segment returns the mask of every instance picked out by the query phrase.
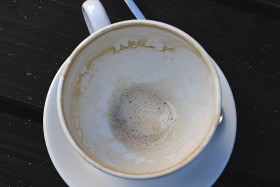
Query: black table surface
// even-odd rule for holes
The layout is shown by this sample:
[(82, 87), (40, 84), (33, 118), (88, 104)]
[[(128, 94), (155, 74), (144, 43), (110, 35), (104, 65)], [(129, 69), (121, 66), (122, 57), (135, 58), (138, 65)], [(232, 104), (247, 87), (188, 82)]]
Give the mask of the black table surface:
[[(280, 186), (280, 2), (273, 0), (258, 0), (236, 1), (208, 0), (135, 0), (137, 4), (147, 18), (164, 22), (175, 26), (194, 37), (206, 50), (218, 64), (224, 73), (232, 89), (236, 103), (238, 120), (236, 141), (232, 155), (224, 171), (214, 186), (247, 186), (251, 184), (255, 186)], [(89, 35), (81, 10), (82, 0), (0, 0), (0, 186), (67, 186), (55, 169), (51, 161), (46, 148), (43, 132), (43, 116), (44, 104), (49, 87), (58, 69), (78, 44)], [(122, 0), (101, 0), (109, 16), (112, 23), (135, 18)]]

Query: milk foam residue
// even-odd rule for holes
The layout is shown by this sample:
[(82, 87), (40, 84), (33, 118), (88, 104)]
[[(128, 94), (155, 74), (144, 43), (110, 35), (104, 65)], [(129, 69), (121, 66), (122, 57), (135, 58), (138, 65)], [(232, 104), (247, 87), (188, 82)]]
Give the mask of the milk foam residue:
[(114, 95), (110, 108), (110, 121), (112, 130), (117, 137), (123, 142), (134, 148), (146, 148), (159, 143), (163, 141), (172, 129), (176, 120), (177, 116), (176, 112), (173, 105), (170, 101), (169, 97), (166, 97), (165, 92), (157, 86), (150, 84), (139, 83), (131, 86), (127, 88), (120, 93)]

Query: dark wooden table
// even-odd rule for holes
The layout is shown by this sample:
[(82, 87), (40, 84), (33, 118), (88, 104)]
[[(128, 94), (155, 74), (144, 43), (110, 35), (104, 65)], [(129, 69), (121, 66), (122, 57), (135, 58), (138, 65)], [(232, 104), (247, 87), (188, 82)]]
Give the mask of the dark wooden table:
[[(224, 172), (214, 186), (247, 186), (253, 183), (257, 186), (280, 186), (280, 2), (273, 0), (224, 1), (220, 0), (137, 0), (136, 2), (147, 18), (168, 23), (181, 29), (195, 38), (217, 62), (227, 78), (232, 89), (236, 101), (238, 121), (236, 143), (230, 160)], [(42, 120), (44, 105), (48, 89), (54, 76), (61, 65), (79, 43), (89, 35), (84, 22), (81, 10), (82, 0), (1, 0), (0, 5), (0, 186), (67, 186), (56, 171), (49, 157), (44, 140)], [(101, 0), (112, 22), (116, 22), (135, 18), (122, 0)]]

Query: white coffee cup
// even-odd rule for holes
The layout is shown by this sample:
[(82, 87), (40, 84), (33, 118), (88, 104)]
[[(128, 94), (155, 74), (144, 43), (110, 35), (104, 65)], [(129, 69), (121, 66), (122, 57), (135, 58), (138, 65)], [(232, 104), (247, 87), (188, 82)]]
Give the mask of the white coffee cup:
[[(191, 36), (176, 28), (164, 23), (146, 20), (131, 20), (108, 25), (108, 19), (102, 6), (99, 1), (91, 1), (83, 6), (90, 31), (96, 30), (95, 25), (99, 25), (96, 31), (87, 38), (77, 47), (66, 61), (59, 81), (57, 102), (60, 122), (67, 137), (76, 151), (91, 165), (107, 173), (120, 177), (135, 179), (145, 179), (163, 176), (184, 167), (200, 154), (215, 132), (221, 112), (221, 90), (218, 76), (211, 58), (201, 46)], [(92, 17), (93, 12), (99, 12), (104, 19), (99, 21)], [(95, 8), (100, 11), (89, 12)]]

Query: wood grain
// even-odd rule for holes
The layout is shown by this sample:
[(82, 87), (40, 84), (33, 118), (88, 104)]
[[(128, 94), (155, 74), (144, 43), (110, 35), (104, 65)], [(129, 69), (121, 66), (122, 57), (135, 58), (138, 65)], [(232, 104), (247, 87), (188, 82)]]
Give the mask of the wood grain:
[(80, 7), (83, 1), (72, 1), (71, 4), (66, 1), (18, 1), (5, 0), (1, 1), (0, 12), (0, 30), (1, 38), (0, 49), (1, 65), (0, 82), (1, 88), (0, 95), (15, 100), (39, 107), (42, 109), (49, 86), (53, 77), (58, 69), (74, 48), (88, 35), (82, 16)]
[(0, 117), (1, 121), (0, 126), (0, 185), (19, 186), (66, 186), (62, 180), (58, 175), (50, 159), (46, 149), (43, 134), (42, 123), (34, 122), (29, 119), (21, 119), (11, 114), (0, 112)]

